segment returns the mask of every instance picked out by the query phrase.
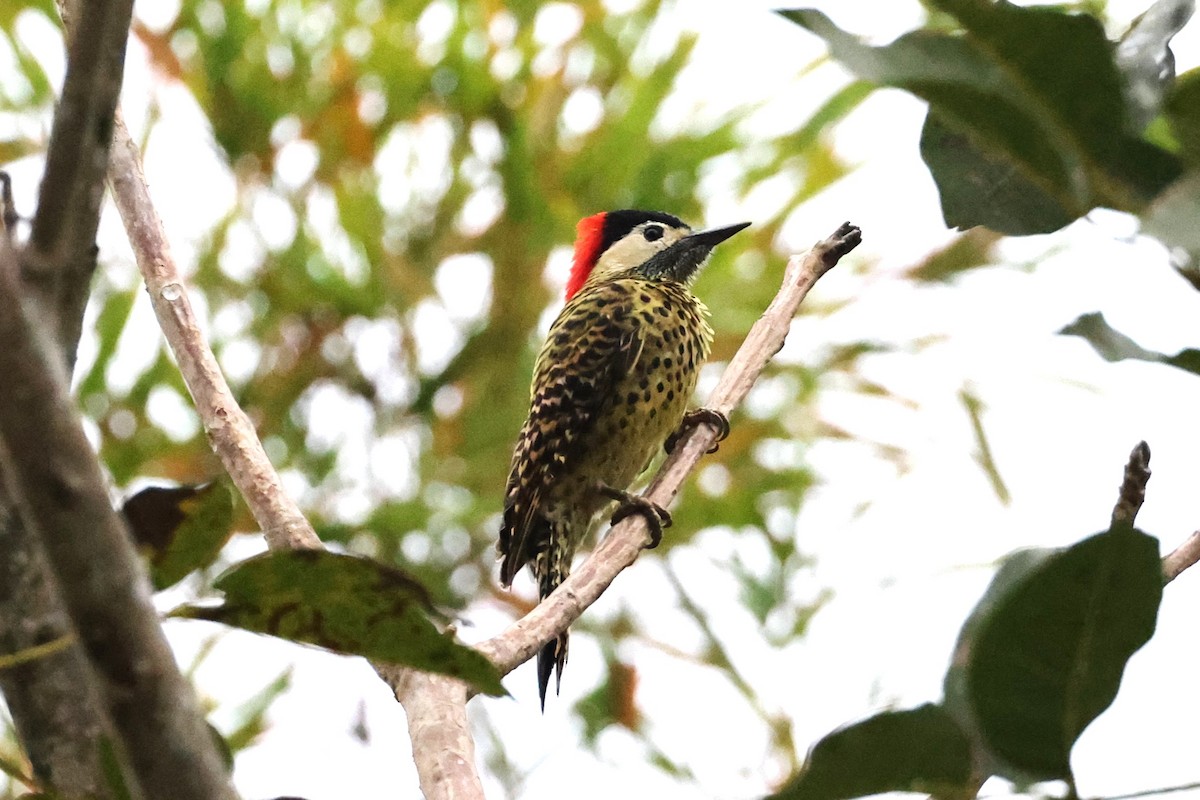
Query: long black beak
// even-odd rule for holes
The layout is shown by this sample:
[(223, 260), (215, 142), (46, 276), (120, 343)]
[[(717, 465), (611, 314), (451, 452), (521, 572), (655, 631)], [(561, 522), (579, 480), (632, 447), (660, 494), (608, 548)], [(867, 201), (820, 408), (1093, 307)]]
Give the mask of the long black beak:
[(678, 244), (688, 243), (689, 247), (697, 245), (711, 249), (740, 231), (750, 226), (751, 222), (744, 222), (720, 228), (715, 228), (693, 233), (681, 240)]
[(648, 279), (668, 279), (683, 283), (690, 281), (704, 263), (715, 246), (749, 226), (749, 221), (725, 227), (716, 228), (689, 234), (653, 256), (638, 269)]

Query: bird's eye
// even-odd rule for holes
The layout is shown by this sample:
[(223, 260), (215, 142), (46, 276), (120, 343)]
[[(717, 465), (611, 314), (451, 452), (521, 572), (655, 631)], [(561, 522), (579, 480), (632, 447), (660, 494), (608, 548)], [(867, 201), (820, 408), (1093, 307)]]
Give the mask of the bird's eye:
[(648, 241), (656, 241), (662, 238), (664, 232), (662, 226), (652, 225), (645, 228), (643, 231), (644, 238)]

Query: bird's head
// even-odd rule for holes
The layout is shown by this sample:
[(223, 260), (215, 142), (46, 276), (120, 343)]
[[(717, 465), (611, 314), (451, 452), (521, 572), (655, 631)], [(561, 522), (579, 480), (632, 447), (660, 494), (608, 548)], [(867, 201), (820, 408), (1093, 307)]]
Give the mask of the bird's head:
[(578, 223), (572, 268), (566, 290), (566, 299), (570, 300), (584, 285), (630, 275), (648, 279), (687, 283), (694, 277), (716, 245), (748, 226), (748, 222), (694, 233), (683, 221), (669, 214), (658, 212), (626, 209), (599, 213), (585, 218)]

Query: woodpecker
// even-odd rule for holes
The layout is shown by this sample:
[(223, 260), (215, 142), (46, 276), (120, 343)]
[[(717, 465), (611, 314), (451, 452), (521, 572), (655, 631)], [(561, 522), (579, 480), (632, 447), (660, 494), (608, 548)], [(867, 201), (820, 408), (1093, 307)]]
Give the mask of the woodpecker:
[[(635, 512), (646, 516), (653, 548), (671, 519), (665, 510), (625, 491), (663, 445), (673, 446), (674, 432), (706, 420), (716, 426), (721, 437), (729, 431), (725, 417), (704, 408), (684, 415), (701, 366), (709, 354), (713, 333), (708, 323), (708, 310), (688, 287), (714, 247), (751, 223), (694, 232), (676, 216), (656, 211), (616, 210), (589, 216), (579, 222), (565, 305), (551, 327), (534, 369), (530, 412), (520, 432), (508, 478), (498, 548), (501, 559), (501, 583), (507, 588), (524, 565), (529, 564), (543, 600), (568, 576), (575, 552), (599, 512), (617, 500), (611, 524)], [(552, 669), (559, 687), (569, 644), (566, 632), (542, 647), (538, 657), (538, 686), (543, 710)]]

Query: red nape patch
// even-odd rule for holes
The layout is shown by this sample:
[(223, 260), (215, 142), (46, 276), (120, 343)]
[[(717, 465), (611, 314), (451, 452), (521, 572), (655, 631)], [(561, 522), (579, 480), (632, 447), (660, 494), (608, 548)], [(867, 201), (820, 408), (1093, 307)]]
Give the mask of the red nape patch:
[(602, 242), (604, 223), (606, 214), (602, 212), (582, 219), (577, 225), (577, 233), (572, 266), (566, 289), (566, 300), (570, 300), (582, 287), (593, 268), (600, 254), (599, 250)]

